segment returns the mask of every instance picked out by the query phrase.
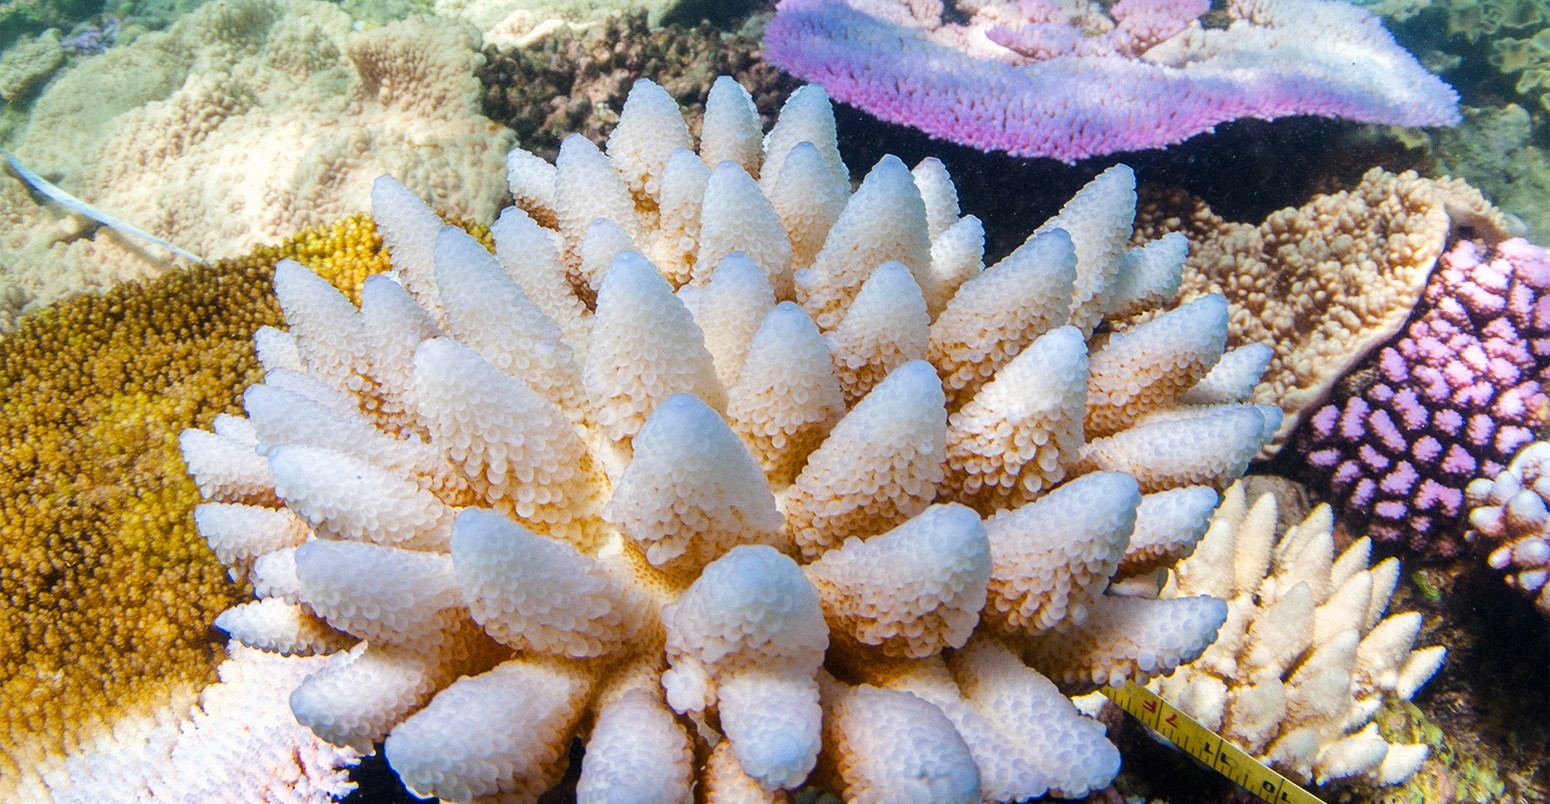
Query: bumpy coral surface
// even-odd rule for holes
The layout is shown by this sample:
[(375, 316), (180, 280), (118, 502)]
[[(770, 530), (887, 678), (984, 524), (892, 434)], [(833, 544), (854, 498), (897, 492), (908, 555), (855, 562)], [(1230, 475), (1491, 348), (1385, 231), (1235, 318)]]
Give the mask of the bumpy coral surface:
[(1279, 210), (1257, 225), (1225, 221), (1201, 201), (1176, 192), (1163, 193), (1141, 205), (1137, 229), (1144, 238), (1178, 230), (1190, 239), (1180, 296), (1187, 299), (1206, 294), (1223, 294), (1231, 304), (1229, 344), (1265, 343), (1273, 348), (1262, 383), (1255, 389), (1254, 400), (1281, 405), (1287, 416), (1266, 454), (1279, 449), (1295, 427), (1325, 399), (1334, 383), (1375, 348), (1396, 335), (1411, 317), (1450, 238), (1470, 231), (1495, 236), (1505, 228), (1501, 216), (1475, 189), (1460, 181), (1427, 179), (1411, 173), (1394, 174), (1375, 167), (1349, 190), (1319, 195), (1299, 207)]
[[(452, 20), (420, 18), (356, 32), (338, 5), (307, 0), (236, 0), (202, 5), (165, 31), (150, 33), (71, 68), (44, 90), (11, 150), (33, 168), (84, 200), (206, 259), (230, 258), (369, 208), (371, 182), (384, 171), (391, 171), (453, 216), (489, 219), (505, 194), (498, 168), (513, 135), (478, 112), (479, 84), (472, 74), (482, 61), (478, 31)], [(0, 208), (0, 283), (20, 287), (39, 305), (87, 288), (156, 275), (171, 264), (171, 256), (104, 229), (95, 230), (8, 187), (2, 187)]]
[(1407, 542), (1413, 549), (1444, 558), (1458, 553), (1466, 485), (1477, 477), (1499, 473), (1516, 452), (1531, 441), (1545, 422), (1546, 396), (1542, 385), (1550, 360), (1550, 261), (1545, 250), (1519, 238), (1491, 246), (1471, 240), (1460, 240), (1441, 258), (1411, 321), (1398, 337), (1372, 354), (1334, 389), (1328, 401), (1311, 414), (1293, 441), (1311, 482), (1341, 500), (1342, 515), (1377, 540)]
[(1550, 459), (1550, 442), (1534, 441), (1519, 451), (1506, 468), (1492, 477), (1478, 478), (1466, 487), (1472, 538), (1483, 538), (1492, 548), (1488, 560), (1492, 567), (1506, 573), (1508, 583), (1530, 596), (1541, 613), (1550, 618), (1550, 552), (1550, 484), (1545, 465)]
[(1117, 752), (1060, 691), (1165, 674), (1204, 651), (1227, 614), (1210, 596), (1147, 601), (1104, 593), (1119, 567), (1166, 567), (1194, 545), (1218, 496), (1280, 424), (1278, 408), (1243, 403), (1258, 372), (1216, 372), (1226, 341), (1227, 305), (1208, 297), (1119, 332), (1105, 319), (1168, 301), (1183, 253), (1167, 246), (1126, 250), (1136, 198), (1128, 168), (1106, 171), (1006, 260), (983, 270), (979, 221), (961, 216), (941, 163), (882, 159), (851, 193), (826, 96), (815, 86), (797, 91), (768, 135), (747, 92), (725, 78), (711, 91), (698, 151), (673, 99), (652, 82), (637, 83), (604, 153), (580, 135), (565, 140), (554, 165), (518, 150), (507, 161), (515, 206), (493, 224), (494, 255), (386, 176), (374, 188), (374, 209), (394, 270), (365, 282), (358, 307), (296, 261), (276, 265), (275, 288), (289, 327), (256, 333), (266, 377), (245, 392), (246, 413), (182, 435), (183, 453), (207, 500), (195, 516), (216, 554), (259, 595), (220, 619), (240, 643), (292, 654), (334, 653), (340, 660), (304, 683), (290, 699), (298, 720), (329, 741), (369, 751), (376, 743), (411, 791), (460, 801), (495, 795), (530, 801), (559, 779), (574, 735), (588, 739), (578, 789), (679, 800), (697, 783), (709, 796), (777, 796), (810, 780), (858, 800), (1016, 800), (1048, 794), (1075, 796), (1106, 785), (1119, 768)]
[(1323, 784), (1337, 779), (1362, 778), (1387, 785), (1410, 777), (1428, 755), (1425, 744), (1391, 744), (1378, 734), (1372, 718), (1385, 700), (1408, 700), (1438, 669), (1446, 655), (1445, 647), (1414, 647), (1422, 621), (1420, 613), (1385, 614), (1400, 574), (1398, 559), (1390, 558), (1370, 566), (1371, 541), (1362, 537), (1336, 556), (1331, 509), (1323, 505), (1278, 536), (1276, 497), (1265, 493), (1250, 504), (1240, 484), (1231, 487), (1194, 553), (1177, 564), (1161, 596), (1206, 594), (1227, 600), (1229, 614), (1216, 642), (1196, 662), (1151, 686), (1188, 714), (1256, 756), (1301, 781)]
[[(345, 288), (384, 268), (369, 220), (353, 219), (262, 251), (253, 258), (182, 272), (62, 303), (31, 317), (0, 343), (0, 513), (0, 713), (0, 797), (9, 800), (109, 800), (106, 788), (178, 790), (187, 779), (154, 758), (167, 743), (142, 751), (146, 724), (176, 728), (205, 686), (214, 681), (223, 652), (208, 628), (211, 617), (241, 598), (195, 530), (187, 512), (199, 501), (196, 486), (186, 478), (175, 435), (188, 426), (208, 426), (218, 414), (238, 412), (241, 387), (262, 378), (250, 345), (253, 328), (282, 321), (271, 290), (272, 265), (281, 255), (304, 259)], [(223, 778), (205, 766), (199, 779), (213, 782)], [(114, 758), (101, 757), (105, 741), (116, 746)], [(104, 785), (74, 777), (88, 771)], [(118, 759), (139, 764), (113, 768)]]

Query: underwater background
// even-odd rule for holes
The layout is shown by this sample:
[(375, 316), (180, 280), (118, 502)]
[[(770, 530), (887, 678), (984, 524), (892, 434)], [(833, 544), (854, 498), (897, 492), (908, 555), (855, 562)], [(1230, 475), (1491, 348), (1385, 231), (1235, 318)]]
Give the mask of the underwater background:
[[(517, 148), (554, 163), (572, 132), (604, 148), (638, 79), (649, 78), (676, 101), (697, 138), (717, 76), (736, 78), (768, 132), (797, 88), (815, 82), (833, 99), (834, 143), (855, 185), (889, 153), (911, 166), (939, 159), (956, 187), (956, 209), (983, 226), (983, 266), (996, 264), (1088, 184), (1121, 163), (1134, 171), (1134, 247), (1178, 231), (1189, 237), (1180, 300), (1221, 292), (1228, 301), (1227, 348), (1265, 342), (1274, 354), (1251, 402), (1282, 407), (1288, 418), (1247, 470), (1245, 509), (1266, 493), (1276, 535), (1329, 503), (1333, 557), (1370, 538), (1373, 565), (1397, 558), (1390, 614), (1414, 612), (1413, 650), (1447, 649), (1436, 675), (1364, 714), (1387, 745), (1426, 745), (1424, 760), (1401, 780), (1380, 780), (1376, 768), (1302, 781), (1325, 802), (1550, 802), (1550, 481), (1536, 485), (1550, 403), (1550, 259), (1532, 244), (1550, 245), (1550, 2), (1443, 0), (1248, 2), (881, 2), (643, 0), (257, 0), (120, 2), (4, 0), (0, 15), (0, 307), (0, 713), (0, 792), (9, 800), (416, 801), (382, 755), (317, 741), (290, 717), (290, 693), (340, 645), (288, 664), (231, 642), (214, 617), (254, 597), (255, 585), (195, 522), (194, 509), (211, 496), (189, 473), (185, 429), (220, 431), (269, 368), (254, 351), (254, 332), (291, 321), (275, 293), (275, 263), (291, 257), (361, 306), (364, 280), (391, 267), (373, 207), (377, 177), (388, 174), (489, 249), (503, 208), (525, 207), (506, 155)], [(1215, 802), (1257, 800), (1102, 701), (1087, 702), (1124, 762), (1114, 778), (1072, 797), (1093, 801)], [(565, 742), (562, 779), (541, 800), (575, 799), (584, 754), (580, 738)], [(179, 748), (176, 734), (235, 723), (246, 741)], [(815, 779), (782, 794), (810, 800), (834, 788)]]

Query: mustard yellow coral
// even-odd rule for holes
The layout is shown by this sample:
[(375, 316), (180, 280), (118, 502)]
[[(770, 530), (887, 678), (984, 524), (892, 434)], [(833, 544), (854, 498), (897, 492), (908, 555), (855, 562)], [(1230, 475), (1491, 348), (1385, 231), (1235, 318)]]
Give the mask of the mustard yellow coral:
[(16, 792), (118, 721), (186, 702), (213, 677), (223, 641), (208, 625), (215, 614), (244, 598), (192, 527), (191, 512), (200, 499), (179, 455), (177, 435), (188, 426), (209, 426), (216, 413), (239, 413), (240, 390), (261, 377), (250, 341), (254, 328), (282, 321), (271, 288), (273, 261), (285, 255), (302, 261), (353, 295), (365, 276), (387, 266), (370, 220), (358, 215), (243, 258), (69, 300), (22, 319), (16, 333), (0, 342), (0, 609), (0, 761), (0, 791)]

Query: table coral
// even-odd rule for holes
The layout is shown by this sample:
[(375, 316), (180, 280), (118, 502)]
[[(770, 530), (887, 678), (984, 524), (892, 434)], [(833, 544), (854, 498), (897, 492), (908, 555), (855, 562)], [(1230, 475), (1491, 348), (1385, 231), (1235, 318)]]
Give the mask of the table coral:
[(1298, 424), (1326, 397), (1334, 383), (1377, 346), (1395, 335), (1411, 317), (1438, 260), (1455, 232), (1476, 232), (1497, 237), (1506, 228), (1499, 213), (1475, 190), (1463, 182), (1422, 178), (1410, 172), (1396, 175), (1375, 167), (1349, 190), (1320, 195), (1300, 207), (1280, 210), (1258, 225), (1227, 222), (1201, 202), (1178, 193), (1163, 193), (1143, 203), (1138, 211), (1138, 240), (1177, 230), (1190, 238), (1190, 253), (1185, 265), (1181, 297), (1187, 299), (1206, 294), (1224, 294), (1230, 305), (1229, 344), (1268, 343), (1275, 350), (1253, 399), (1280, 405), (1287, 413), (1265, 456), (1278, 451)]
[(1466, 488), (1469, 510), (1470, 538), (1486, 541), (1491, 550), (1487, 561), (1492, 567), (1507, 574), (1507, 582), (1531, 597), (1540, 613), (1550, 618), (1550, 587), (1545, 583), (1550, 576), (1550, 508), (1550, 482), (1546, 481), (1545, 463), (1550, 459), (1550, 443), (1534, 441), (1519, 451), (1506, 468), (1494, 475), (1475, 479)]
[[(712, 88), (701, 153), (743, 153), (749, 163), (704, 164), (670, 95), (648, 80), (636, 83), (605, 154), (580, 135), (565, 139), (555, 165), (513, 154), (513, 206), (494, 224), (495, 254), (438, 220), (411, 191), (386, 176), (374, 188), (374, 214), (392, 257), (392, 274), (366, 280), (358, 307), (296, 261), (277, 264), (274, 288), (290, 328), (257, 334), (266, 376), (245, 393), (246, 413), (182, 435), (183, 454), (207, 501), (195, 515), (214, 550), (259, 596), (220, 619), (241, 643), (303, 654), (363, 640), (291, 696), (297, 719), (330, 742), (370, 750), (376, 743), (412, 792), (461, 800), (499, 794), (530, 801), (559, 779), (571, 740), (593, 722), (579, 789), (681, 798), (695, 782), (714, 795), (777, 796), (812, 777), (840, 794), (895, 799), (908, 785), (948, 801), (1078, 795), (1109, 784), (1120, 759), (1096, 722), (1081, 718), (1061, 691), (1166, 674), (1204, 649), (1223, 620), (1222, 602), (1206, 597), (1138, 601), (1103, 593), (1122, 561), (1168, 565), (1192, 547), (1218, 497), (1279, 424), (1278, 408), (1241, 402), (1251, 384), (1214, 376), (1227, 334), (1226, 303), (1207, 298), (1134, 327), (1094, 336), (1109, 311), (1159, 303), (1149, 290), (1177, 284), (1181, 249), (1125, 250), (1136, 202), (1129, 168), (1106, 171), (1013, 255), (987, 269), (936, 243), (963, 224), (941, 166), (883, 158), (850, 194), (827, 98), (817, 86), (797, 91), (758, 151), (736, 147), (759, 123), (747, 92), (725, 78)], [(770, 195), (849, 197), (836, 216), (779, 217)], [(871, 724), (931, 710), (903, 734), (879, 734)], [(822, 243), (807, 265), (781, 239)], [(688, 260), (670, 280), (651, 259)], [(692, 233), (730, 238), (707, 252)]]
[[(42, 93), (12, 152), (69, 193), (206, 258), (232, 257), (368, 208), (370, 182), (383, 171), (392, 171), (450, 215), (490, 220), (505, 192), (498, 170), (513, 135), (479, 113), (480, 86), (472, 74), (483, 60), (476, 31), (453, 21), (417, 18), (356, 32), (337, 5), (306, 0), (240, 0), (202, 5), (165, 31), (150, 33), (68, 69)], [(170, 265), (165, 255), (98, 229), (96, 235), (53, 210), (26, 203), (23, 226), (4, 233), (10, 279), (43, 304), (74, 291), (158, 273)]]
[(1330, 398), (1311, 413), (1293, 441), (1308, 480), (1340, 501), (1343, 517), (1377, 540), (1402, 542), (1430, 557), (1448, 557), (1458, 553), (1466, 485), (1475, 477), (1496, 475), (1545, 424), (1546, 398), (1542, 385), (1550, 360), (1550, 254), (1520, 238), (1493, 245), (1461, 239), (1441, 258), (1410, 322), (1395, 339), (1371, 354), (1332, 390)]
[(1321, 0), (1235, 0), (1226, 4), (1227, 25), (1202, 25), (1209, 3), (1133, 0), (1099, 11), (1099, 4), (1034, 1), (945, 2), (782, 0), (764, 35), (768, 60), (805, 80), (821, 83), (837, 98), (889, 121), (915, 126), (932, 135), (987, 150), (1073, 161), (1084, 157), (1170, 145), (1234, 119), (1310, 114), (1411, 126), (1454, 125), (1458, 120), (1455, 93), (1402, 50), (1371, 13), (1344, 3)]
[(1371, 541), (1359, 538), (1337, 556), (1333, 536), (1334, 517), (1328, 506), (1319, 506), (1298, 523), (1277, 534), (1277, 500), (1267, 493), (1250, 502), (1240, 484), (1230, 488), (1193, 554), (1175, 566), (1162, 596), (1207, 594), (1227, 600), (1230, 612), (1216, 642), (1195, 662), (1151, 686), (1185, 712), (1255, 756), (1305, 783), (1362, 777), (1383, 784), (1397, 784), (1413, 774), (1427, 756), (1427, 745), (1391, 743), (1378, 735), (1372, 719), (1384, 701), (1409, 700), (1439, 668), (1447, 652), (1442, 646), (1415, 648), (1422, 616), (1414, 611), (1385, 615), (1400, 575), (1398, 559), (1388, 558), (1370, 567)]
[[(7, 723), (0, 731), (0, 798), (34, 801), (60, 792), (41, 786), (43, 777), (99, 801), (104, 793), (87, 783), (74, 784), (67, 762), (95, 749), (117, 725), (126, 744), (136, 722), (176, 722), (215, 676), (222, 649), (207, 629), (211, 617), (237, 600), (239, 592), (195, 532), (188, 514), (199, 498), (185, 477), (175, 434), (187, 426), (207, 426), (218, 413), (237, 411), (238, 389), (260, 376), (248, 345), (254, 327), (281, 320), (270, 289), (269, 268), (279, 256), (301, 257), (347, 288), (365, 273), (383, 270), (370, 222), (357, 218), (259, 252), (252, 258), (203, 267), (65, 302), (23, 319), (19, 329), (0, 343), (0, 473), (7, 485), (0, 528), (0, 663), (0, 706)], [(97, 773), (116, 774), (106, 759), (91, 761)]]

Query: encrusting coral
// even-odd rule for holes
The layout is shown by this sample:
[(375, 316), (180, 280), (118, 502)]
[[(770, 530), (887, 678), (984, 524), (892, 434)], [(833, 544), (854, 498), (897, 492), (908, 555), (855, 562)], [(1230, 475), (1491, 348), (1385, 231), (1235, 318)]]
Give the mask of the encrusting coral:
[[(143, 789), (192, 800), (210, 800), (191, 792), (208, 783), (227, 795), (250, 790), (209, 765), (190, 777), (154, 763), (206, 686), (216, 680), (223, 640), (212, 638), (210, 619), (241, 597), (196, 532), (188, 513), (198, 501), (197, 487), (186, 477), (175, 434), (239, 409), (241, 387), (262, 377), (250, 346), (253, 328), (282, 321), (271, 290), (272, 264), (282, 256), (303, 259), (346, 289), (386, 267), (369, 220), (357, 217), (240, 259), (178, 273), (57, 304), (28, 318), (0, 344), (0, 471), (7, 488), (0, 500), (0, 701), (0, 799), (104, 801)], [(221, 768), (276, 769), (263, 755), (233, 756)], [(250, 778), (254, 800), (274, 779)], [(237, 666), (221, 674), (250, 672)]]
[(1483, 538), (1493, 548), (1488, 557), (1490, 566), (1507, 574), (1507, 582), (1531, 597), (1540, 613), (1550, 618), (1550, 551), (1550, 482), (1545, 463), (1550, 460), (1550, 443), (1535, 440), (1519, 451), (1507, 467), (1493, 476), (1474, 479), (1466, 488), (1472, 539)]
[(1388, 558), (1370, 567), (1371, 541), (1361, 537), (1336, 556), (1331, 508), (1322, 505), (1278, 537), (1276, 496), (1264, 493), (1250, 504), (1240, 482), (1229, 489), (1194, 553), (1175, 566), (1161, 595), (1208, 595), (1226, 600), (1229, 613), (1217, 639), (1197, 661), (1151, 686), (1183, 711), (1252, 754), (1304, 782), (1363, 778), (1383, 784), (1397, 784), (1413, 774), (1427, 756), (1427, 745), (1390, 743), (1378, 734), (1372, 719), (1385, 700), (1407, 700), (1438, 671), (1447, 651), (1441, 646), (1414, 648), (1423, 618), (1414, 611), (1384, 616), (1400, 574), (1398, 559)]
[(274, 284), (289, 330), (263, 328), (254, 337), (266, 376), (245, 393), (246, 413), (182, 435), (183, 454), (207, 501), (195, 515), (212, 548), (260, 597), (221, 616), (238, 642), (294, 654), (348, 650), (290, 698), (297, 719), (330, 742), (370, 750), (377, 742), (410, 791), (461, 801), (495, 795), (531, 801), (559, 779), (574, 735), (588, 739), (578, 790), (683, 799), (696, 783), (710, 796), (777, 797), (810, 779), (855, 800), (1016, 800), (1048, 794), (1078, 796), (1109, 783), (1120, 759), (1096, 722), (1081, 717), (1057, 685), (1073, 690), (1167, 674), (1206, 648), (1226, 614), (1212, 597), (1145, 600), (1104, 594), (1120, 565), (1165, 567), (1192, 548), (1218, 498), (1280, 424), (1277, 407), (1243, 403), (1258, 372), (1222, 373), (1227, 305), (1208, 297), (1119, 332), (1104, 322), (1169, 300), (1183, 253), (1161, 245), (1128, 250), (1135, 179), (1124, 166), (1105, 171), (1008, 258), (983, 270), (980, 222), (960, 214), (941, 163), (881, 159), (852, 194), (836, 148), (832, 108), (819, 87), (798, 89), (766, 135), (747, 92), (725, 77), (711, 90), (698, 152), (674, 100), (649, 80), (636, 83), (605, 153), (580, 135), (565, 139), (555, 164), (513, 151), (507, 175), (518, 203), (492, 225), (493, 255), (389, 177), (378, 180), (372, 203), (394, 270), (364, 282), (358, 307), (297, 262), (280, 261)]

